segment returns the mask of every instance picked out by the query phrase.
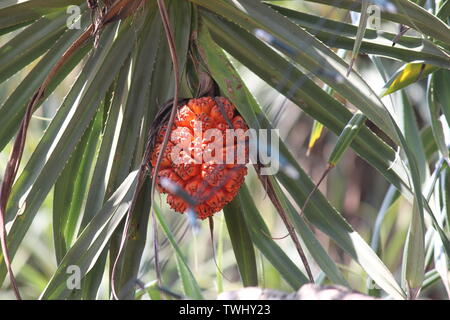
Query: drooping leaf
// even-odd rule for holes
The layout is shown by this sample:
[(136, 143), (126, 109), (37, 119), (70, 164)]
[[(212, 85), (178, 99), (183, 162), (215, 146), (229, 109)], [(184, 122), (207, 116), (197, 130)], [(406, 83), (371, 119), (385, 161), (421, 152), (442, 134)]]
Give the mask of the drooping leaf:
[(76, 272), (83, 278), (93, 266), (115, 230), (127, 212), (137, 185), (137, 171), (134, 171), (125, 179), (121, 185), (104, 205), (101, 210), (86, 227), (65, 256), (59, 266), (40, 298), (43, 299), (63, 299), (70, 295), (71, 291), (78, 288), (68, 286), (68, 271), (73, 270), (68, 268), (75, 265)]
[[(384, 289), (396, 298), (404, 298), (404, 294), (389, 271), (361, 237), (351, 227), (339, 213), (335, 211), (322, 195), (315, 193), (306, 209), (305, 213), (310, 221), (327, 234), (363, 266), (367, 273)], [(206, 29), (202, 29), (199, 35), (199, 49), (208, 66), (212, 76), (222, 89), (236, 106), (249, 125), (254, 128), (272, 129), (259, 106), (246, 88), (233, 66), (220, 48), (215, 45)], [(280, 142), (279, 156), (296, 170), (296, 176), (294, 180), (281, 170), (278, 171), (277, 176), (301, 208), (307, 196), (315, 186), (296, 162), (284, 144)], [(251, 106), (246, 109), (242, 106)]]
[(202, 295), (201, 290), (188, 265), (171, 231), (170, 230), (168, 225), (157, 204), (154, 203), (153, 205), (159, 224), (160, 224), (165, 235), (169, 241), (175, 253), (178, 271), (183, 285), (184, 291), (187, 296), (192, 299), (203, 299)]
[(242, 280), (244, 286), (258, 286), (258, 278), (255, 254), (251, 237), (250, 238), (249, 227), (244, 217), (246, 213), (241, 210), (238, 202), (235, 200), (224, 208), (224, 213), (228, 231), (233, 247), (233, 249), (239, 269)]
[[(423, 8), (408, 0), (394, 0), (390, 1), (378, 0), (369, 0), (371, 4), (377, 5), (380, 10), (381, 18), (409, 26), (424, 34), (435, 38), (445, 43), (449, 43), (450, 37), (449, 27), (441, 20)], [(325, 0), (308, 0), (306, 1), (324, 4), (347, 9), (354, 11), (360, 12), (362, 3), (363, 0), (343, 0), (332, 2)]]
[(80, 216), (85, 199), (92, 165), (95, 161), (97, 144), (101, 130), (103, 113), (99, 112), (82, 138), (71, 158), (68, 162), (55, 184), (53, 208), (53, 233), (54, 237), (56, 258), (59, 264), (77, 235), (77, 228), (80, 220)]
[(297, 289), (302, 285), (308, 283), (308, 279), (289, 258), (274, 241), (269, 236), (270, 232), (255, 205), (247, 187), (243, 186), (238, 196), (240, 204), (237, 209), (243, 211), (243, 216), (247, 224), (253, 242), (258, 249), (280, 273), (281, 275), (293, 289)]

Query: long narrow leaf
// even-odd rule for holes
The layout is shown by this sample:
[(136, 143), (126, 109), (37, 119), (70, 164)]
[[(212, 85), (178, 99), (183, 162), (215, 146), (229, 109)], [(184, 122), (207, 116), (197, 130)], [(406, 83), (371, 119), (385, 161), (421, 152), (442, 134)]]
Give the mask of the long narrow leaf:
[(165, 235), (169, 241), (171, 245), (174, 250), (178, 269), (180, 277), (181, 278), (185, 294), (190, 298), (197, 299), (203, 299), (202, 295), (201, 290), (190, 269), (171, 231), (170, 230), (168, 225), (158, 206), (154, 203), (153, 205), (158, 221), (162, 228)]
[(235, 200), (224, 208), (225, 219), (236, 259), (242, 280), (244, 286), (258, 286), (258, 278), (255, 254), (249, 231), (249, 227), (244, 217), (245, 213), (240, 208), (239, 201)]
[(69, 295), (75, 289), (68, 286), (70, 276), (68, 272), (70, 266), (75, 266), (75, 269), (80, 278), (84, 277), (93, 266), (115, 230), (127, 212), (137, 185), (137, 171), (133, 171), (121, 185), (106, 203), (101, 210), (83, 231), (77, 240), (68, 252), (42, 294), (40, 299), (63, 299)]
[[(404, 294), (389, 271), (361, 237), (351, 227), (340, 214), (333, 209), (323, 196), (316, 194), (311, 199), (311, 204), (307, 207), (306, 212), (308, 219), (322, 230), (327, 233), (345, 250), (361, 264), (366, 271), (382, 287), (393, 296), (397, 298), (403, 298)], [(207, 31), (203, 29), (199, 36), (200, 49), (213, 77), (222, 89), (235, 104), (249, 125), (257, 129), (261, 128), (272, 129), (263, 115), (261, 110), (224, 54), (212, 41)], [(278, 175), (285, 187), (289, 180), (288, 190), (301, 207), (307, 196), (314, 187), (309, 177), (305, 174), (284, 145), (280, 142), (280, 149), (279, 153), (293, 168), (297, 173), (295, 180), (291, 178), (286, 179), (287, 175), (280, 170)], [(242, 106), (252, 106), (246, 109)]]

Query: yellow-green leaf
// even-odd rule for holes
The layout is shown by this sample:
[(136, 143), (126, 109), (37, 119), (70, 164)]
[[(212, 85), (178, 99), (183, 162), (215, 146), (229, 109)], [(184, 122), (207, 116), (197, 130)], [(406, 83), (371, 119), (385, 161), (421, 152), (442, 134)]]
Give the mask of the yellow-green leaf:
[(385, 85), (379, 96), (383, 97), (403, 88), (415, 82), (424, 78), (429, 74), (439, 69), (438, 67), (426, 64), (420, 63), (408, 63), (397, 71)]

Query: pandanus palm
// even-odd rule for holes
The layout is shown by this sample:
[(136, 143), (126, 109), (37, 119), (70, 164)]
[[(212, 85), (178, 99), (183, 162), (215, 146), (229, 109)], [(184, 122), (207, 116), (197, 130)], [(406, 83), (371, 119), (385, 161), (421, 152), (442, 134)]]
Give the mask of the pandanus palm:
[[(30, 0), (25, 2), (7, 1), (0, 2), (0, 81), (12, 91), (0, 104), (0, 149), (10, 152), (4, 171), (0, 200), (3, 252), (0, 263), (0, 283), (8, 277), (17, 296), (30, 279), (26, 266), (21, 266), (17, 285), (12, 265), (48, 195), (53, 193), (52, 222), (56, 267), (45, 279), (40, 298), (95, 299), (102, 284), (109, 281), (111, 298), (141, 298), (148, 289), (141, 279), (143, 275), (157, 280), (157, 285), (192, 298), (214, 297), (212, 286), (204, 280), (206, 270), (191, 270), (192, 265), (183, 249), (180, 221), (192, 229), (207, 228), (196, 216), (204, 218), (223, 208), (229, 239), (221, 229), (219, 250), (209, 253), (220, 289), (223, 282), (223, 242), (229, 240), (243, 286), (264, 285), (265, 273), (258, 264), (258, 256), (293, 290), (311, 281), (328, 282), (401, 299), (416, 297), (422, 288), (440, 281), (448, 291), (449, 225), (449, 154), (448, 149), (450, 110), (450, 56), (449, 1), (428, 1), (429, 8), (410, 0), (385, 0), (299, 1), (288, 6), (278, 1), (242, 0), (114, 0), (102, 1), (60, 0)], [(338, 138), (328, 161), (327, 173), (338, 164), (344, 152), (351, 149), (390, 185), (383, 202), (375, 205), (380, 211), (366, 240), (353, 228), (316, 186), (295, 158), (303, 147), (280, 138), (274, 129), (285, 126), (275, 122), (269, 108), (262, 107), (244, 75), (249, 69), (267, 89), (282, 95), (314, 121), (310, 148), (325, 128)], [(258, 149), (270, 154), (270, 162), (258, 161), (218, 186), (204, 167), (175, 167), (164, 151), (171, 147), (172, 125), (184, 127), (180, 111), (200, 116), (187, 101), (205, 96), (218, 110), (206, 112), (215, 127), (234, 125), (270, 132), (271, 142), (260, 144)], [(386, 215), (401, 201), (408, 204), (402, 214), (408, 221), (407, 234), (396, 249), (404, 252), (400, 267), (386, 266), (382, 252), (391, 250), (386, 238)], [(287, 228), (295, 255), (272, 238), (267, 215), (256, 200), (258, 188), (266, 193), (273, 209), (270, 219), (279, 216)], [(28, 130), (56, 92), (67, 90), (57, 99), (57, 109), (32, 150), (26, 149)], [(367, 280), (356, 285), (320, 240), (326, 235), (337, 247), (360, 266)], [(427, 99), (423, 99), (422, 122), (418, 123), (405, 88), (426, 77), (429, 82), (418, 85), (427, 90)], [(360, 13), (360, 24), (332, 19), (304, 9), (312, 3), (326, 5), (313, 8), (331, 8)], [(357, 71), (358, 54), (363, 54), (387, 85), (379, 95), (365, 79), (363, 66)], [(205, 180), (211, 194), (201, 206), (190, 201), (188, 184), (198, 178)], [(152, 178), (165, 170), (181, 181), (174, 190)], [(178, 276), (165, 269), (160, 255), (164, 249), (174, 253)], [(169, 193), (168, 202), (176, 211), (189, 212), (186, 216), (170, 215), (154, 189)], [(229, 119), (221, 118), (228, 113), (216, 97), (234, 107)], [(69, 286), (71, 272), (78, 272), (82, 283)], [(385, 24), (401, 25), (400, 33), (383, 31)], [(268, 175), (261, 174), (260, 170), (275, 163), (279, 169)], [(149, 290), (152, 299), (159, 296), (154, 283)], [(401, 285), (394, 275), (398, 268), (403, 275)], [(208, 223), (213, 238), (215, 215)], [(244, 184), (244, 170), (252, 174)], [(218, 172), (233, 174), (231, 167)], [(391, 99), (381, 99), (381, 95), (390, 95)]]

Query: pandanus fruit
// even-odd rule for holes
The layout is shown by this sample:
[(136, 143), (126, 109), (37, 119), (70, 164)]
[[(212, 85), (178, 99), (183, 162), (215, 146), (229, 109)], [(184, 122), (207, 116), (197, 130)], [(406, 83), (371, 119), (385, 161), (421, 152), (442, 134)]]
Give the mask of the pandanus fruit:
[[(182, 213), (193, 210), (199, 219), (204, 219), (219, 211), (237, 195), (247, 173), (247, 169), (245, 165), (248, 161), (248, 138), (246, 134), (248, 127), (242, 117), (238, 115), (235, 106), (227, 99), (223, 97), (204, 97), (195, 99), (186, 100), (178, 106), (176, 115), (157, 175), (157, 187), (160, 192), (168, 194), (167, 202), (174, 211)], [(161, 124), (156, 136), (150, 160), (154, 173), (158, 157), (162, 150), (163, 141), (168, 128), (168, 120)]]

